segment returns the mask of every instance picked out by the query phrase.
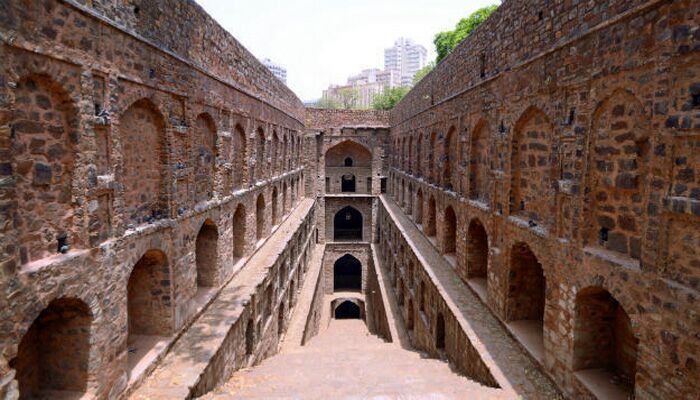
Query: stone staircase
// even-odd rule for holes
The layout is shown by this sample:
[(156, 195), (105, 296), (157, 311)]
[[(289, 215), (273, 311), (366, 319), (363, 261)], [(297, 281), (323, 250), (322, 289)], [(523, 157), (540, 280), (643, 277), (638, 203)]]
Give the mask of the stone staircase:
[(387, 342), (369, 333), (364, 322), (360, 320), (332, 320), (328, 328), (322, 331), (305, 346), (290, 349), (266, 360), (254, 368), (238, 371), (226, 384), (203, 397), (209, 399), (418, 399), (485, 399), (504, 398), (503, 391), (483, 386), (453, 372), (446, 363), (439, 360), (426, 358), (420, 353), (403, 349), (397, 344)]

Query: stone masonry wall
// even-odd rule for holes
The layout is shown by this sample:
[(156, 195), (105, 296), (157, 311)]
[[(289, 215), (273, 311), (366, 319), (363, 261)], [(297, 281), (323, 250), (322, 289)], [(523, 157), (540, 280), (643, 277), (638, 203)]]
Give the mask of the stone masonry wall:
[[(602, 353), (587, 357), (603, 359), (613, 372), (608, 378), (637, 398), (694, 398), (698, 392), (700, 345), (693, 333), (700, 329), (694, 310), (700, 297), (697, 255), (700, 208), (697, 147), (700, 73), (700, 9), (697, 2), (656, 0), (564, 2), (509, 0), (448, 56), (391, 111), (390, 191), (409, 216), (433, 239), (437, 249), (442, 251), (447, 238), (456, 237), (455, 269), (510, 330), (514, 321), (535, 328), (543, 343), (543, 354), (532, 354), (566, 394), (578, 398), (593, 398), (595, 389), (585, 378), (575, 356), (585, 345)], [(595, 325), (592, 314), (584, 312), (588, 290), (600, 290), (618, 310), (604, 324), (616, 334), (614, 350), (586, 342), (575, 326)], [(484, 241), (483, 231), (475, 228), (476, 241), (469, 238), (470, 226), (483, 226), (488, 250), (472, 244)], [(456, 227), (444, 219), (449, 206), (456, 212)]]
[[(0, 203), (0, 331), (0, 396), (14, 397), (21, 393), (58, 389), (86, 391), (97, 398), (117, 398), (142, 378), (131, 373), (130, 354), (143, 349), (142, 335), (163, 336), (166, 350), (255, 250), (257, 221), (266, 236), (305, 195), (301, 137), (304, 118), (303, 103), (193, 1), (116, 2), (90, 1), (5, 2), (0, 20)], [(63, 365), (41, 361), (64, 348), (76, 350), (63, 358)], [(90, 331), (88, 339), (63, 335), (73, 325)], [(42, 337), (58, 338), (44, 344), (40, 353), (28, 351)], [(40, 315), (63, 316), (67, 320), (46, 325)], [(75, 379), (61, 379), (59, 370), (76, 367)], [(57, 376), (45, 381), (32, 378), (30, 364), (45, 376)], [(255, 206), (259, 194), (266, 200), (262, 209)], [(158, 356), (142, 373), (147, 374), (159, 360)], [(255, 145), (256, 132), (262, 132), (262, 144)]]

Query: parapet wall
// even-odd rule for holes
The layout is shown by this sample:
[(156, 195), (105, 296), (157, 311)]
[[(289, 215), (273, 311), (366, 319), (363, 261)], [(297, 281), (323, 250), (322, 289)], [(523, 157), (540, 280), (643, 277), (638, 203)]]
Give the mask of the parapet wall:
[[(279, 80), (251, 53), (193, 0), (134, 0), (126, 2), (117, 2), (110, 0), (97, 0), (91, 1), (67, 0), (66, 3), (80, 5), (89, 12), (105, 18), (108, 23), (117, 25), (124, 30), (135, 34), (164, 51), (171, 52), (216, 78), (291, 115), (299, 121), (303, 121), (304, 109), (303, 104), (291, 90)], [(157, 74), (172, 74), (168, 65), (149, 58), (145, 58), (134, 67), (142, 67), (146, 73), (151, 67)], [(90, 43), (96, 49), (105, 42), (93, 30), (93, 35), (89, 35), (80, 43)], [(170, 77), (175, 81), (181, 80), (185, 77), (174, 74)]]
[(385, 111), (369, 110), (336, 110), (312, 108), (306, 108), (305, 126), (309, 129), (322, 129), (359, 128), (389, 128), (389, 112)]
[[(572, 40), (578, 39), (592, 28), (608, 24), (640, 6), (662, 3), (667, 1), (631, 0), (574, 2), (543, 0), (505, 0), (496, 11), (462, 42), (407, 94), (391, 111), (391, 125), (396, 126), (419, 113), (476, 87), (499, 74), (519, 67), (526, 61), (535, 59)], [(548, 64), (537, 79), (544, 81), (559, 77), (572, 77), (576, 52), (568, 60), (562, 59), (563, 63)], [(516, 91), (518, 82), (514, 82), (509, 91)]]

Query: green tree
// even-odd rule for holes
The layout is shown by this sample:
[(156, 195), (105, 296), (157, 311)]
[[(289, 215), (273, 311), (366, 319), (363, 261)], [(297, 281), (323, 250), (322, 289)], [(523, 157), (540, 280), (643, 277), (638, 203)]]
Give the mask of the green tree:
[(435, 62), (431, 61), (431, 62), (427, 63), (424, 67), (417, 71), (413, 79), (413, 85), (417, 84), (420, 80), (424, 78), (427, 74), (431, 72), (435, 65)]
[(387, 88), (379, 95), (375, 96), (372, 104), (372, 108), (376, 110), (390, 110), (408, 93), (409, 89), (408, 87), (395, 87), (393, 88)]
[(337, 93), (338, 100), (342, 109), (350, 110), (356, 108), (360, 96), (359, 92), (356, 88), (348, 87), (343, 87), (338, 90)]
[(318, 108), (327, 109), (340, 109), (340, 104), (334, 99), (330, 97), (324, 96), (316, 102), (314, 106)]
[(440, 62), (444, 58), (463, 40), (468, 36), (484, 21), (498, 8), (498, 5), (491, 5), (477, 10), (466, 18), (462, 18), (457, 24), (454, 30), (442, 32), (440, 32), (434, 36), (434, 43), (437, 54), (436, 62)]

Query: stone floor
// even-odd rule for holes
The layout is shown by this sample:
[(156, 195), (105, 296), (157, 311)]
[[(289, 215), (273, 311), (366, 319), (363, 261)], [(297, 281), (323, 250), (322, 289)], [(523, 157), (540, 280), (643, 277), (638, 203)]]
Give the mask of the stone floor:
[(503, 391), (483, 386), (453, 372), (445, 362), (427, 358), (420, 353), (406, 350), (393, 343), (389, 343), (369, 333), (364, 322), (360, 320), (332, 320), (328, 328), (323, 330), (305, 346), (281, 353), (264, 361), (255, 368), (238, 371), (228, 383), (203, 398), (210, 399), (436, 399), (488, 399), (503, 398)]

